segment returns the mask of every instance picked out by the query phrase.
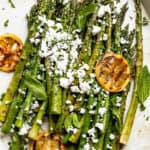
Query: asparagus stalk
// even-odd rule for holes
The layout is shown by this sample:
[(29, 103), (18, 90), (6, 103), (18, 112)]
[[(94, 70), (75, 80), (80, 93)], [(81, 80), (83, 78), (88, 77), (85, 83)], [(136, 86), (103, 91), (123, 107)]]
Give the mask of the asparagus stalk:
[[(103, 130), (101, 135), (99, 139), (99, 141), (97, 145), (99, 149), (102, 149), (102, 147), (104, 143), (103, 139), (104, 139), (108, 126), (110, 117), (110, 94), (107, 94), (106, 100), (105, 101), (105, 105), (106, 111), (103, 118), (104, 118), (103, 121)], [(108, 22), (108, 26), (106, 30), (106, 32), (108, 36), (106, 44), (106, 51), (104, 52), (110, 52), (112, 47), (112, 21), (111, 14), (106, 14), (106, 21)]]
[[(51, 103), (51, 95), (52, 81), (51, 77), (49, 75), (49, 59), (47, 58), (45, 58), (45, 62), (46, 72), (46, 80), (47, 88), (48, 102), (48, 107), (50, 107)], [(55, 123), (54, 122), (51, 114), (48, 110), (49, 125), (49, 128), (51, 132), (54, 130)]]
[(84, 124), (82, 128), (81, 133), (80, 139), (78, 147), (79, 150), (82, 150), (84, 146), (86, 143), (86, 138), (83, 137), (83, 135), (86, 135), (90, 127), (90, 121), (92, 118), (89, 112), (90, 111), (90, 107), (95, 101), (95, 99), (93, 95), (91, 95), (88, 100), (88, 102), (85, 115), (84, 116)]
[[(96, 19), (96, 15), (95, 17), (92, 18), (94, 19), (90, 19), (90, 21), (87, 26), (89, 26), (86, 28), (88, 28), (86, 33), (82, 48), (81, 49), (78, 61), (79, 61), (79, 62), (83, 60), (87, 61), (89, 56), (90, 56), (91, 52), (91, 43), (90, 45), (89, 42), (90, 38), (92, 35), (92, 21)], [(56, 125), (58, 129), (62, 129), (63, 122), (65, 118), (66, 114), (67, 114), (69, 113), (65, 111), (64, 114), (63, 112), (59, 120), (58, 121), (57, 125)], [(90, 1), (91, 0), (85, 2), (84, 0), (79, 6), (80, 7), (85, 7), (84, 5), (88, 4)], [(77, 6), (75, 7), (75, 5), (78, 5), (75, 3), (77, 3), (75, 0), (74, 4), (73, 4), (75, 8), (72, 9), (74, 9), (74, 12), (73, 12), (71, 13), (75, 14), (75, 11), (78, 10), (76, 7), (77, 7)], [(78, 13), (73, 17), (75, 21), (76, 18), (76, 16), (77, 18), (79, 14)], [(93, 41), (91, 39), (90, 43)], [(72, 23), (74, 22), (73, 20)], [(87, 54), (88, 52), (88, 56)], [(67, 110), (66, 108), (65, 110)]]
[(15, 132), (14, 132), (12, 136), (12, 141), (10, 146), (10, 150), (21, 150), (21, 143), (19, 135)]
[(10, 104), (13, 99), (14, 96), (18, 88), (19, 83), (22, 76), (23, 70), (26, 63), (26, 60), (20, 60), (19, 64), (17, 66), (16, 70), (10, 83), (6, 93), (2, 100), (1, 104), (0, 105), (0, 121), (3, 121), (1, 122), (5, 121), (6, 115), (8, 111), (9, 107)]
[(28, 136), (30, 136), (28, 137), (34, 140), (36, 140), (38, 133), (39, 130), (41, 126), (40, 122), (41, 122), (46, 111), (48, 101), (47, 100), (43, 102), (37, 115), (35, 120), (34, 121), (33, 125), (30, 131), (29, 132)]
[[(19, 109), (19, 107), (21, 104), (24, 98), (24, 95), (20, 93), (19, 93), (12, 103), (10, 107), (8, 112), (7, 117), (3, 125), (1, 130), (3, 131), (1, 132), (8, 133), (9, 133), (12, 125), (16, 117), (16, 115)], [(22, 91), (24, 91), (24, 87), (25, 89), (24, 84), (22, 80), (19, 87), (21, 90)]]
[(131, 102), (128, 111), (127, 115), (122, 132), (120, 140), (120, 143), (125, 144), (127, 144), (130, 134), (132, 128), (133, 122), (136, 112), (136, 110), (138, 106), (138, 101), (136, 96), (137, 94), (138, 79), (142, 68), (143, 62), (143, 52), (142, 35), (142, 18), (141, 1), (139, 0), (135, 0), (136, 14), (136, 45), (137, 49), (136, 66), (136, 70), (135, 74), (134, 87)]
[[(29, 114), (29, 110), (33, 99), (32, 98), (32, 92), (30, 91), (28, 91), (22, 107), (21, 108), (18, 114), (15, 124), (16, 127), (21, 128), (24, 122), (24, 113), (25, 115)], [(40, 58), (36, 56), (35, 57), (34, 59), (36, 59), (35, 64), (34, 63), (35, 67), (32, 73), (33, 76), (36, 77), (37, 72), (40, 61)]]
[[(39, 119), (41, 122), (43, 118), (45, 113), (46, 113), (46, 108), (48, 107), (48, 103), (52, 103), (50, 102), (51, 94), (51, 78), (49, 76), (49, 62), (48, 58), (45, 58), (44, 62), (46, 69), (46, 77), (47, 85), (46, 83), (48, 98), (47, 100), (43, 102), (37, 115), (35, 120), (34, 121), (33, 125), (30, 131), (29, 132), (29, 138), (33, 139), (37, 139), (36, 138), (38, 134), (38, 132), (41, 126), (41, 124), (39, 124)], [(46, 7), (46, 10), (44, 12), (46, 15), (48, 19), (52, 18), (52, 17), (54, 13), (56, 8), (55, 9), (56, 5), (56, 2), (50, 1), (52, 0), (48, 0), (45, 2), (44, 3)], [(51, 119), (50, 124), (50, 126), (53, 126), (54, 124), (53, 119), (52, 121), (51, 117), (48, 117)]]
[[(63, 103), (62, 102), (62, 89), (59, 85), (59, 80), (61, 76), (55, 75), (55, 77), (53, 81), (51, 95), (50, 110), (50, 114), (55, 115), (61, 115), (62, 110), (61, 107)], [(63, 21), (63, 26), (66, 28), (69, 18), (70, 20), (71, 15), (69, 13), (68, 15), (71, 3), (70, 1), (67, 5), (66, 3), (66, 6), (63, 8), (61, 16)]]
[(116, 52), (121, 54), (122, 53), (121, 50), (120, 40), (121, 34), (121, 25), (123, 22), (123, 20), (127, 10), (127, 2), (122, 8), (120, 14), (117, 15), (117, 21), (115, 25), (115, 31), (114, 32), (115, 36), (114, 34), (115, 40), (114, 41), (114, 45)]
[[(92, 51), (92, 54), (88, 64), (89, 64), (89, 70), (87, 72), (86, 76), (87, 78), (89, 74), (93, 72), (93, 67), (94, 67), (96, 62), (99, 55), (99, 49), (101, 46), (102, 42), (101, 40), (104, 32), (104, 28), (106, 27), (102, 26), (102, 30), (98, 33), (97, 37), (96, 42)], [(78, 132), (81, 130), (80, 142), (79, 144), (79, 148), (83, 148), (85, 142), (86, 142), (82, 135), (86, 133), (89, 128), (90, 118), (90, 114), (87, 113), (89, 113), (87, 110), (87, 112), (83, 118), (87, 119), (86, 120), (86, 123), (83, 124), (83, 129), (84, 129), (86, 130), (82, 130), (80, 128)], [(89, 108), (91, 104), (90, 101), (88, 106)], [(78, 106), (81, 107), (81, 106), (82, 105)], [(83, 100), (83, 97), (82, 98)]]
[[(127, 96), (128, 92), (130, 88), (130, 84), (125, 91), (117, 94), (113, 94), (110, 96), (114, 96), (114, 100), (115, 98), (116, 100), (118, 95), (121, 99), (121, 103), (120, 101), (121, 105), (120, 108), (117, 108), (117, 113), (117, 118), (121, 118), (119, 120), (115, 119), (115, 121), (113, 118), (116, 118), (112, 112), (111, 115), (112, 116), (114, 117), (112, 118), (111, 116), (110, 120), (110, 122), (117, 124), (117, 122), (119, 126), (109, 126), (109, 134), (107, 133), (108, 136), (105, 137), (106, 141), (110, 141), (105, 143), (105, 148), (109, 142), (110, 147), (111, 145), (112, 147), (112, 149), (115, 150), (119, 150), (121, 145), (119, 144), (119, 140), (123, 124), (123, 118), (125, 107)], [(131, 46), (133, 42), (134, 37), (134, 33), (131, 32), (128, 36), (128, 41), (130, 41), (129, 43), (120, 47), (121, 49), (119, 50), (123, 49), (124, 46), (128, 48), (130, 52), (131, 50), (132, 52)], [(111, 111), (113, 111), (113, 109), (116, 109), (115, 107), (116, 107), (112, 102), (111, 107)], [(112, 132), (114, 136), (114, 139), (112, 140), (110, 140), (110, 136)], [(131, 55), (127, 52), (125, 53), (125, 57), (127, 57), (127, 60), (129, 56), (127, 55)], [(125, 33), (128, 34), (128, 32)]]
[[(48, 98), (48, 107), (52, 106), (51, 105), (51, 97), (52, 83), (52, 79), (49, 75), (49, 67), (50, 69), (49, 59), (47, 56), (44, 61), (44, 63), (46, 70), (46, 85), (47, 89), (46, 87)], [(47, 14), (48, 18), (48, 19), (52, 18), (52, 15), (53, 17), (55, 10), (56, 12), (56, 2), (52, 2), (51, 0), (49, 6), (48, 4), (49, 9), (47, 10), (49, 10)], [(52, 131), (54, 128), (55, 124), (53, 120), (52, 116), (49, 111), (48, 109), (49, 126), (49, 128), (51, 132), (52, 132)]]
[[(121, 24), (123, 23), (123, 19), (126, 13), (127, 8), (127, 4), (125, 4), (122, 8), (120, 14), (117, 14), (117, 21), (115, 26), (114, 37), (114, 48), (116, 53), (121, 54), (122, 54), (120, 41), (121, 33)], [(118, 129), (115, 128), (117, 127), (109, 125), (108, 130), (105, 137), (104, 149), (107, 149), (107, 146), (112, 146), (112, 149), (115, 150), (119, 149), (120, 145), (119, 146), (118, 140), (122, 126), (117, 128), (120, 128)], [(121, 106), (118, 111), (118, 116), (120, 119), (118, 122), (117, 118), (115, 121), (117, 124), (117, 121), (120, 126), (123, 122), (120, 122), (123, 118), (123, 114), (125, 105), (126, 96), (123, 95), (127, 92), (123, 92), (121, 96), (122, 98), (121, 102)], [(110, 134), (113, 133), (115, 134), (115, 137), (113, 140), (110, 140)], [(117, 99), (118, 94), (113, 94), (110, 96), (114, 96), (114, 99)], [(117, 109), (112, 107), (116, 107), (114, 106), (113, 105), (114, 105), (113, 103), (112, 106), (110, 106), (112, 109), (113, 112), (113, 109)], [(110, 122), (113, 122), (114, 119), (111, 117), (110, 118)], [(111, 113), (111, 116), (112, 116), (115, 114)], [(112, 101), (111, 99), (110, 101)], [(113, 116), (115, 117), (117, 116)], [(114, 132), (115, 130), (115, 133)]]
[(108, 13), (106, 17), (108, 24), (108, 26), (106, 30), (107, 36), (108, 40), (107, 38), (106, 45), (106, 52), (110, 52), (111, 50), (112, 40), (111, 36), (112, 38), (112, 20), (110, 12), (109, 15)]

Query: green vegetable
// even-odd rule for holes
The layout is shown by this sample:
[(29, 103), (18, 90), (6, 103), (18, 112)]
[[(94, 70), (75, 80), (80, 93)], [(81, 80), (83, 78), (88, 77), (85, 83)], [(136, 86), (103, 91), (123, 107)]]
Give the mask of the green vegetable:
[(78, 117), (76, 113), (73, 113), (71, 114), (72, 118), (73, 124), (76, 128), (80, 128), (80, 123)]
[(21, 143), (19, 135), (15, 132), (12, 134), (12, 139), (11, 143), (10, 148), (9, 150), (21, 150)]
[(47, 99), (45, 102), (44, 100), (37, 115), (33, 123), (33, 125), (29, 132), (28, 136), (30, 136), (28, 137), (34, 140), (37, 138), (38, 134), (38, 132), (42, 124), (39, 123), (39, 121), (42, 122), (42, 120), (46, 111), (47, 106), (48, 102)]
[(42, 83), (35, 78), (31, 77), (31, 75), (26, 74), (24, 77), (24, 81), (25, 85), (30, 89), (28, 90), (31, 90), (33, 95), (39, 99), (42, 100), (46, 100), (47, 98), (47, 96), (45, 88)]
[(64, 122), (64, 126), (66, 130), (71, 127), (81, 128), (80, 127), (80, 122), (76, 113), (71, 113), (71, 114), (67, 116)]
[(142, 31), (142, 18), (141, 1), (139, 0), (134, 0), (136, 9), (136, 47), (137, 51), (136, 58), (136, 68), (134, 84), (134, 88), (133, 90), (131, 102), (129, 107), (125, 122), (123, 128), (122, 133), (120, 139), (120, 143), (125, 144), (127, 144), (131, 131), (134, 119), (136, 112), (136, 110), (138, 106), (139, 101), (138, 100), (137, 93), (139, 78), (142, 70), (143, 64), (143, 47), (142, 38), (143, 40)]
[(8, 27), (9, 21), (9, 19), (7, 19), (4, 23), (4, 27)]
[(23, 71), (26, 61), (27, 60), (20, 60), (19, 64), (17, 66), (16, 71), (15, 71), (11, 81), (5, 95), (4, 96), (0, 105), (0, 121), (5, 121), (5, 118), (7, 114), (9, 106), (12, 101), (15, 94), (18, 88), (20, 80), (22, 76)]
[(64, 123), (64, 127), (66, 130), (71, 127), (72, 127), (72, 119), (71, 115), (68, 115), (65, 120)]
[(8, 1), (12, 8), (15, 8), (16, 7), (13, 1), (12, 0), (8, 0)]
[(86, 6), (81, 9), (77, 18), (76, 23), (79, 29), (83, 30), (83, 29), (85, 26), (86, 20), (88, 16), (94, 12), (97, 6), (95, 3), (90, 3), (90, 4)]
[(143, 17), (143, 25), (146, 26), (150, 23), (149, 22), (147, 18), (145, 17)]
[(138, 99), (141, 104), (142, 107), (144, 102), (150, 95), (150, 74), (148, 70), (148, 67), (146, 66), (144, 66), (142, 70), (138, 80), (137, 95)]

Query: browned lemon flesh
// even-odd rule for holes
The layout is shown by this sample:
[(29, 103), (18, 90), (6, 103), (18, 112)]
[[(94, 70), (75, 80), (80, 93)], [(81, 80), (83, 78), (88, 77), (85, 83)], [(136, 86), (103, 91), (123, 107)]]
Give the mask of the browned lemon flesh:
[(110, 92), (119, 92), (124, 90), (124, 89), (128, 84), (130, 80), (130, 68), (127, 61), (122, 55), (118, 54), (111, 53), (107, 53), (97, 62), (96, 67), (96, 77), (98, 81), (104, 89)]
[(18, 36), (15, 35), (10, 33), (7, 33), (0, 36), (0, 70), (5, 72), (9, 72), (14, 71), (20, 59), (22, 48), (23, 44), (21, 40)]
[(61, 150), (66, 150), (66, 147), (63, 145), (61, 141), (62, 141), (62, 139), (60, 135), (58, 134), (51, 134), (51, 135), (47, 132), (40, 132), (38, 137), (37, 137), (36, 141), (33, 141), (30, 143), (29, 150), (56, 150), (54, 149)]

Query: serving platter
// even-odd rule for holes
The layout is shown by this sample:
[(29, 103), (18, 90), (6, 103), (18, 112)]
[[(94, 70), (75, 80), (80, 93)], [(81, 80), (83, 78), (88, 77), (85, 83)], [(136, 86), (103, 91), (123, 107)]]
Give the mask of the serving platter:
[[(0, 35), (7, 32), (14, 33), (20, 37), (24, 42), (27, 34), (26, 20), (26, 16), (28, 13), (31, 7), (35, 2), (35, 0), (14, 0), (14, 5), (15, 3), (16, 8), (12, 8), (9, 3), (5, 0), (1, 0), (0, 7)], [(146, 109), (142, 113), (138, 108), (135, 119), (130, 139), (128, 145), (123, 148), (123, 150), (149, 150), (150, 148), (150, 141), (149, 143), (150, 135), (150, 119), (147, 118), (150, 117), (150, 97), (145, 103)], [(150, 39), (150, 23), (148, 26), (144, 26), (143, 29), (143, 34), (144, 54), (144, 64), (146, 64), (149, 68), (150, 70), (150, 43), (149, 45)], [(5, 92), (12, 77), (12, 73), (6, 73), (0, 72), (0, 94)], [(134, 13), (133, 6), (133, 0), (128, 0), (129, 2), (129, 9), (125, 22), (130, 22), (130, 28), (132, 29), (134, 25), (134, 20), (130, 19), (130, 16), (135, 15)], [(5, 135), (5, 137), (1, 132), (0, 134), (0, 149), (3, 150), (8, 150), (9, 135)], [(8, 26), (4, 28), (4, 22), (9, 19)], [(147, 17), (148, 19), (148, 16), (146, 12), (143, 7), (143, 15)], [(128, 99), (130, 99), (131, 95), (129, 92)], [(128, 108), (128, 102), (126, 107)]]

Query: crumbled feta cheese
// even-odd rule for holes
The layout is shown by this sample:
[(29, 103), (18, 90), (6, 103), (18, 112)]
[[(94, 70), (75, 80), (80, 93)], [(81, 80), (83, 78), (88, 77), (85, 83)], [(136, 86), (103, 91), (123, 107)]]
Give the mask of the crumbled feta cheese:
[(63, 27), (61, 23), (57, 23), (55, 24), (58, 30), (63, 29)]
[(71, 113), (74, 109), (74, 106), (72, 105), (69, 106), (69, 110)]
[(85, 134), (83, 134), (82, 137), (85, 138), (88, 136)]
[(39, 105), (38, 101), (36, 101), (32, 104), (31, 109), (35, 109), (39, 107)]
[(13, 133), (14, 131), (13, 127), (12, 129), (11, 127), (10, 132)]
[(117, 20), (118, 19), (114, 18), (113, 17), (112, 24), (116, 24)]
[(70, 52), (70, 56), (73, 60), (77, 58), (78, 56), (78, 52), (76, 51), (77, 47), (75, 46), (76, 47), (72, 47)]
[(95, 110), (91, 110), (90, 109), (89, 114), (94, 115), (96, 113)]
[(89, 136), (94, 137), (95, 137), (95, 132), (96, 132), (95, 128), (92, 128), (88, 130), (88, 132)]
[(78, 128), (74, 128), (73, 130), (73, 134), (76, 134), (78, 130), (76, 129)]
[(30, 124), (24, 123), (22, 127), (19, 131), (19, 135), (24, 135), (28, 133), (28, 131), (31, 127), (28, 125)]
[(71, 83), (69, 79), (65, 78), (60, 78), (60, 86), (66, 89), (71, 85)]
[(97, 84), (95, 84), (93, 88), (93, 90), (94, 94), (98, 94), (100, 91), (100, 86)]
[(97, 105), (97, 101), (95, 101), (90, 107), (90, 109), (92, 109)]
[(118, 96), (116, 98), (116, 102), (119, 102), (117, 103), (121, 102), (122, 98)]
[(52, 20), (48, 20), (47, 23), (48, 27), (50, 27), (54, 26), (55, 22)]
[(101, 5), (101, 6), (98, 11), (98, 17), (104, 17), (102, 16), (106, 13), (111, 13), (111, 9), (109, 5)]
[(42, 125), (42, 120), (39, 120), (38, 118), (37, 123), (40, 125)]
[(122, 6), (122, 3), (118, 2), (120, 3), (115, 3), (115, 12), (119, 14), (121, 10)]
[(31, 38), (30, 39), (31, 44), (34, 44), (35, 39), (33, 37)]
[(80, 68), (77, 72), (78, 77), (79, 79), (84, 78), (86, 74), (85, 70), (81, 69)]
[(81, 90), (77, 87), (79, 86), (71, 86), (71, 91), (74, 93), (79, 93), (80, 91)]
[(114, 134), (110, 134), (110, 140), (114, 140), (115, 136)]
[(67, 130), (68, 134), (69, 132), (73, 132), (73, 134), (76, 134), (78, 130), (79, 129), (72, 127), (71, 127), (67, 128)]
[(90, 148), (90, 144), (88, 143), (86, 143), (83, 148), (83, 150), (92, 150)]
[(94, 138), (92, 138), (93, 143), (98, 143), (98, 139)]
[(106, 109), (105, 107), (101, 107), (103, 108), (99, 108), (98, 112), (101, 117), (103, 117), (104, 113), (105, 115)]
[(66, 100), (66, 104), (71, 104), (71, 101), (70, 100)]
[(92, 34), (95, 35), (101, 31), (101, 28), (99, 26), (95, 26), (95, 24), (92, 29)]
[(89, 94), (90, 88), (90, 86), (88, 82), (81, 82), (80, 81), (79, 86), (81, 90), (81, 93), (84, 93)]
[(95, 126), (96, 127), (101, 131), (102, 131), (104, 127), (103, 123), (96, 123)]
[(67, 5), (65, 4), (69, 3), (70, 0), (63, 0), (63, 5)]
[(114, 105), (117, 107), (120, 107), (121, 105), (122, 104), (118, 102)]
[(82, 69), (89, 70), (89, 65), (88, 64), (84, 64), (82, 67)]
[(80, 114), (84, 114), (85, 113), (85, 109), (83, 108), (80, 109)]
[(107, 41), (108, 37), (108, 36), (105, 32), (103, 35), (103, 41)]
[(106, 147), (111, 150), (112, 148), (113, 147), (109, 144), (107, 144)]
[(120, 42), (121, 44), (125, 44), (129, 42), (128, 41), (122, 37), (121, 36)]
[(90, 73), (90, 78), (95, 78), (96, 75), (94, 73)]

